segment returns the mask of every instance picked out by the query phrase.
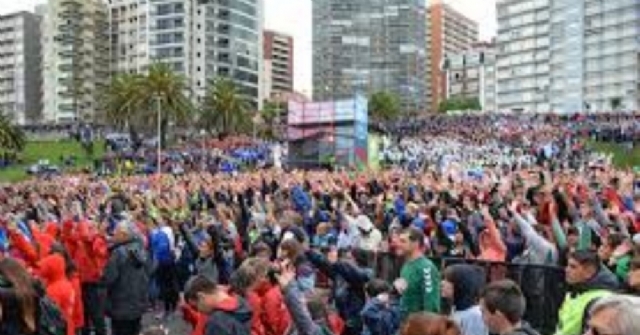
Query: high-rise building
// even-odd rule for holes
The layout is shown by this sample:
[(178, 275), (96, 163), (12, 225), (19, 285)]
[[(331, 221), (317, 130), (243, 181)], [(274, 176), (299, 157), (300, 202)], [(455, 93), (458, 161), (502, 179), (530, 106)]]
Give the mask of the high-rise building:
[(143, 72), (154, 62), (170, 63), (174, 70), (187, 78), (189, 87), (195, 102), (201, 101), (205, 95), (207, 84), (213, 78), (223, 76), (233, 79), (254, 102), (257, 107), (261, 104), (263, 95), (260, 78), (262, 74), (262, 54), (263, 0), (157, 0), (153, 1), (141, 0), (110, 0), (111, 20), (111, 37), (113, 70), (136, 73)]
[(443, 60), (450, 54), (456, 54), (469, 49), (472, 45), (478, 41), (479, 33), (479, 28), (477, 23), (462, 14), (449, 5), (442, 2), (442, 0), (435, 0), (429, 7), (428, 11), (429, 23), (429, 28), (427, 36), (429, 42), (430, 60), (430, 69), (427, 74), (430, 79), (430, 86), (429, 98), (432, 110), (437, 110), (440, 103), (445, 97), (446, 93), (446, 80), (444, 72), (442, 70)]
[(348, 99), (360, 94), (366, 95), (383, 90), (398, 94), (406, 111), (411, 112), (422, 112), (428, 110), (427, 91), (427, 69), (429, 62), (427, 55), (427, 28), (426, 1), (404, 0), (314, 0), (313, 5), (313, 75), (314, 99), (321, 101)]
[(446, 90), (445, 99), (477, 99), (483, 111), (488, 112), (492, 112), (496, 110), (495, 57), (495, 49), (493, 44), (487, 43), (477, 43), (469, 50), (456, 54), (450, 54), (446, 56), (444, 63), (443, 69), (445, 73), (445, 84)]
[(600, 111), (617, 109), (636, 110), (639, 106), (640, 56), (640, 5), (637, 0), (588, 0), (582, 1), (560, 0), (499, 0), (498, 5), (498, 94), (499, 108), (504, 110), (572, 113), (581, 110)]
[(19, 12), (0, 16), (0, 112), (9, 117), (14, 123), (22, 125), (35, 123), (42, 111), (41, 96), (41, 72), (40, 17), (32, 13), (24, 12)]
[(49, 0), (48, 4), (38, 7), (37, 11), (43, 15), (42, 32), (43, 66), (43, 100), (44, 104), (42, 121), (46, 123), (62, 123), (100, 121), (99, 96), (103, 88), (108, 84), (110, 72), (109, 49), (109, 24), (107, 6), (102, 0)]
[(263, 68), (264, 74), (263, 76), (264, 96), (269, 99), (282, 93), (293, 92), (294, 84), (294, 45), (293, 37), (274, 31), (264, 30), (264, 48), (263, 52), (264, 58)]

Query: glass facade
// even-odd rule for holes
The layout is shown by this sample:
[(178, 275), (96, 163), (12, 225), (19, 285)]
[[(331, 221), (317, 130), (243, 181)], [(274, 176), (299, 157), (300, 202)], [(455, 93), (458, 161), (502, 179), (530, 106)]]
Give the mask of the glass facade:
[(313, 70), (314, 100), (337, 100), (350, 98), (359, 93), (368, 94), (384, 90), (396, 93), (401, 97), (405, 109), (411, 111), (422, 111), (427, 109), (426, 68), (428, 63), (427, 54), (427, 28), (426, 1), (406, 0), (318, 0), (313, 2)]

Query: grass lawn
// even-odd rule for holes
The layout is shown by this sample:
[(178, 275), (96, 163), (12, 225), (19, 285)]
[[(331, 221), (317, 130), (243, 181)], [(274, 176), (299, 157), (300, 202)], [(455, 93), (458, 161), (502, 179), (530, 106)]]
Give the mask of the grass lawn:
[[(55, 165), (61, 168), (62, 163), (60, 159), (61, 156), (76, 156), (76, 164), (74, 168), (82, 168), (93, 164), (92, 159), (88, 158), (85, 154), (80, 143), (74, 141), (64, 140), (62, 141), (36, 142), (28, 142), (26, 148), (20, 155), (23, 161), (21, 165), (13, 165), (7, 168), (0, 168), (0, 182), (14, 182), (23, 180), (29, 177), (26, 172), (27, 168), (42, 159), (49, 160), (50, 164)], [(104, 153), (104, 142), (96, 142), (94, 145), (94, 157), (101, 157)]]
[(604, 142), (598, 142), (592, 141), (587, 144), (590, 148), (596, 151), (613, 154), (613, 162), (616, 166), (620, 168), (635, 167), (640, 167), (640, 147), (636, 147), (630, 151), (622, 145), (616, 143)]

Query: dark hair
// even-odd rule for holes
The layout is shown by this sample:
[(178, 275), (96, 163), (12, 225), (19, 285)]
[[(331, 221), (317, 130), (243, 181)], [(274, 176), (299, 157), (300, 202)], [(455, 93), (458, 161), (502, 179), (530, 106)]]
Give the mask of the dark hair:
[(454, 321), (444, 316), (430, 313), (417, 313), (409, 316), (400, 332), (401, 335), (461, 335), (462, 333), (459, 327), (455, 323)]
[(419, 246), (423, 247), (424, 245), (424, 234), (422, 231), (415, 227), (411, 227), (406, 229), (401, 233), (408, 235), (409, 239), (411, 242), (415, 242), (419, 244)]
[(0, 303), (3, 307), (3, 322), (11, 319), (22, 326), (27, 333), (35, 333), (37, 325), (36, 318), (37, 310), (36, 301), (38, 298), (38, 293), (35, 288), (35, 283), (33, 279), (22, 265), (13, 259), (9, 258), (0, 260), (0, 277), (2, 280), (0, 287)]
[(526, 302), (520, 287), (514, 282), (510, 280), (503, 280), (490, 283), (483, 291), (481, 295), (487, 310), (491, 313), (501, 312), (507, 319), (507, 320), (513, 324), (520, 322), (524, 314), (526, 307)]
[(213, 281), (206, 277), (202, 275), (198, 275), (188, 281), (185, 287), (185, 291), (184, 296), (185, 296), (185, 300), (190, 301), (196, 300), (199, 293), (212, 293), (217, 289), (217, 284)]
[(365, 287), (365, 291), (369, 297), (373, 297), (377, 296), (381, 294), (388, 293), (392, 292), (393, 289), (391, 285), (386, 281), (379, 279), (372, 279), (367, 283)]
[(270, 247), (264, 242), (257, 242), (251, 246), (250, 251), (250, 255), (251, 257), (255, 257), (262, 253), (266, 252), (270, 253), (269, 254), (271, 258), (272, 251)]
[(299, 257), (303, 255), (303, 246), (298, 240), (294, 239), (288, 239), (283, 241), (280, 245), (281, 249), (287, 252), (287, 258), (293, 261), (297, 260)]
[(77, 268), (73, 259), (70, 255), (68, 251), (62, 244), (58, 243), (54, 243), (51, 248), (50, 254), (59, 254), (64, 258), (65, 262), (65, 273), (68, 278), (70, 278), (77, 272)]
[(262, 259), (256, 258), (249, 258), (243, 262), (241, 266), (231, 275), (230, 282), (232, 291), (242, 296), (246, 295), (248, 289), (255, 284), (258, 279), (266, 277), (269, 270), (269, 264)]
[(569, 259), (575, 260), (577, 262), (581, 265), (591, 267), (595, 269), (599, 269), (601, 265), (601, 261), (599, 256), (598, 256), (597, 252), (590, 250), (577, 250), (569, 254)]
[(613, 248), (616, 248), (625, 242), (626, 238), (623, 234), (619, 233), (615, 233), (608, 235), (608, 236), (606, 240), (608, 245)]
[(630, 268), (632, 271), (640, 269), (640, 256), (636, 256), (631, 260), (630, 264)]

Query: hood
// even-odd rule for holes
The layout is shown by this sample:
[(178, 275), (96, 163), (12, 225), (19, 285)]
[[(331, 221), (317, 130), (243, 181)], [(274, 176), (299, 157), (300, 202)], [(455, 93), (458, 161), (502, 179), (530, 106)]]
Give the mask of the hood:
[(241, 323), (247, 323), (251, 321), (252, 315), (251, 310), (247, 301), (240, 297), (236, 296), (231, 296), (225, 300), (221, 302), (215, 307), (215, 311), (219, 311), (223, 312), (228, 316), (233, 318), (237, 321)]
[(64, 279), (65, 275), (65, 260), (61, 255), (57, 254), (53, 254), (47, 256), (40, 261), (39, 264), (40, 275), (43, 280), (48, 284), (55, 282), (59, 280)]
[(454, 296), (453, 303), (457, 311), (463, 311), (473, 306), (477, 305), (478, 300), (481, 291), (485, 285), (486, 281), (486, 277), (483, 269), (477, 266), (466, 264), (457, 264), (449, 267), (445, 270), (445, 278), (453, 284), (454, 288)]
[(585, 283), (574, 285), (571, 289), (572, 293), (579, 294), (587, 291), (594, 290), (610, 290), (614, 291), (620, 289), (621, 286), (615, 274), (614, 274), (605, 266), (601, 266), (597, 274), (591, 279)]
[(49, 235), (52, 238), (57, 239), (59, 234), (60, 230), (57, 224), (53, 222), (50, 222), (46, 224), (45, 229), (45, 233)]

